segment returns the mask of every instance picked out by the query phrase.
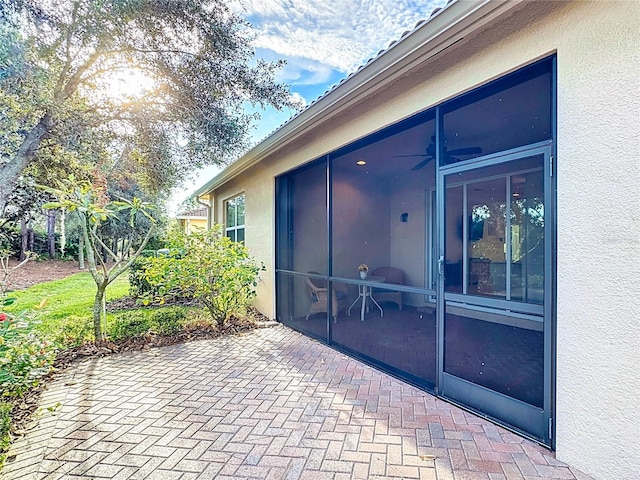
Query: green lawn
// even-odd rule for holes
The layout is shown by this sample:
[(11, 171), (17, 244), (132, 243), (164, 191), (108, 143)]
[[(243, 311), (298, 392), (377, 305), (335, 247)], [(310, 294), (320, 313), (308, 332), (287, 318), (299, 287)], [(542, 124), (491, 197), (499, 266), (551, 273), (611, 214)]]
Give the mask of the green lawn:
[[(92, 327), (92, 309), (96, 288), (95, 282), (88, 271), (72, 275), (64, 279), (38, 284), (23, 290), (12, 292), (8, 296), (16, 298), (16, 302), (5, 310), (15, 313), (24, 311), (35, 312), (38, 321), (37, 330), (41, 332), (45, 338), (53, 341), (61, 347), (80, 343), (84, 340), (91, 339)], [(107, 301), (127, 296), (129, 287), (128, 279), (126, 273), (116, 279), (107, 289)]]
[[(24, 290), (11, 292), (9, 296), (17, 298), (13, 310), (38, 309), (41, 302), (46, 300), (46, 304), (40, 309), (43, 317), (57, 319), (70, 314), (90, 314), (96, 290), (96, 285), (89, 272), (82, 272), (62, 279), (35, 285)], [(129, 285), (126, 273), (116, 279), (107, 289), (107, 301), (128, 295)]]
[[(85, 272), (72, 275), (66, 278), (36, 285), (23, 290), (12, 292), (8, 296), (17, 298), (15, 303), (4, 310), (14, 313), (26, 312), (30, 315), (34, 315), (37, 321), (36, 329), (45, 340), (53, 342), (57, 347), (63, 349), (79, 345), (87, 341), (93, 341), (93, 305), (96, 286), (89, 272)], [(151, 332), (162, 335), (170, 335), (178, 332), (191, 322), (210, 324), (211, 321), (201, 307), (188, 307), (172, 305), (160, 307), (140, 307), (132, 310), (107, 313), (107, 336), (115, 341), (145, 335)], [(126, 273), (116, 279), (107, 289), (107, 302), (126, 296), (129, 289), (128, 277)]]

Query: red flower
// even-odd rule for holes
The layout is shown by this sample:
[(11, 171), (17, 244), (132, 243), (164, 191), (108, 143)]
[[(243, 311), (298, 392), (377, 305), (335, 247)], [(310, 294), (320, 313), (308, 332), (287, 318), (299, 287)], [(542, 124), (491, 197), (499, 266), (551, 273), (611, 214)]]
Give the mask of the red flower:
[(0, 321), (5, 321), (7, 319), (7, 315), (3, 313), (0, 313)]

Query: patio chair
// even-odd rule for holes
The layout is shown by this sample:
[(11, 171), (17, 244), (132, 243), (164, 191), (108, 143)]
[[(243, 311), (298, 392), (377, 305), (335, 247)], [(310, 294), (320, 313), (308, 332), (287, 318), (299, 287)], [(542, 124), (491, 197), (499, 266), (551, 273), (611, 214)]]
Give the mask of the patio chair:
[[(311, 315), (327, 311), (328, 299), (328, 292), (326, 280), (322, 279), (306, 277), (306, 283), (308, 288), (311, 301), (306, 319)], [(337, 315), (340, 309), (346, 309), (347, 297), (347, 290), (335, 285), (331, 292), (332, 317), (337, 323)], [(307, 272), (311, 274), (319, 274), (316, 272)]]
[[(394, 267), (388, 266), (380, 267), (374, 270), (372, 274), (374, 276), (381, 276), (385, 278), (385, 283), (401, 285), (405, 285), (405, 276), (403, 271)], [(402, 298), (402, 292), (379, 289), (374, 288), (372, 294), (375, 299), (379, 302), (386, 301), (394, 303), (402, 310), (403, 303)]]

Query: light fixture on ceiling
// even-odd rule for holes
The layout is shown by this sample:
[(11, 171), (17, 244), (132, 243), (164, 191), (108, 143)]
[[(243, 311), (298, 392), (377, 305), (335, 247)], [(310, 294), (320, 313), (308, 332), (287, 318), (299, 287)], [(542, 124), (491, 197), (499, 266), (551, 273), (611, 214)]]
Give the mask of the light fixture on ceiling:
[(356, 164), (360, 166), (366, 165), (368, 163), (364, 160), (361, 159), (357, 161)]
[(520, 193), (516, 192), (515, 191), (512, 195), (512, 196), (518, 198), (516, 197), (520, 197)]

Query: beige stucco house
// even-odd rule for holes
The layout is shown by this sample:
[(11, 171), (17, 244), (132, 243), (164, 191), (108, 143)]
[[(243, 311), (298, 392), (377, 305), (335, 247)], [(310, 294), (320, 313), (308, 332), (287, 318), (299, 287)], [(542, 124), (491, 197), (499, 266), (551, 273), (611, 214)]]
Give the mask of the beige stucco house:
[[(640, 471), (639, 399), (640, 229), (638, 202), (640, 195), (640, 5), (636, 2), (479, 1), (451, 1), (285, 124), (194, 194), (210, 206), (210, 221), (224, 224), (228, 236), (244, 241), (254, 256), (268, 266), (261, 280), (256, 307), (270, 317), (450, 401), (478, 412), (557, 451), (557, 458), (599, 479), (633, 479)], [(358, 276), (361, 263), (369, 266), (366, 278)]]
[(208, 225), (208, 210), (205, 206), (200, 208), (179, 212), (175, 217), (183, 232), (188, 234), (196, 230), (205, 230)]

